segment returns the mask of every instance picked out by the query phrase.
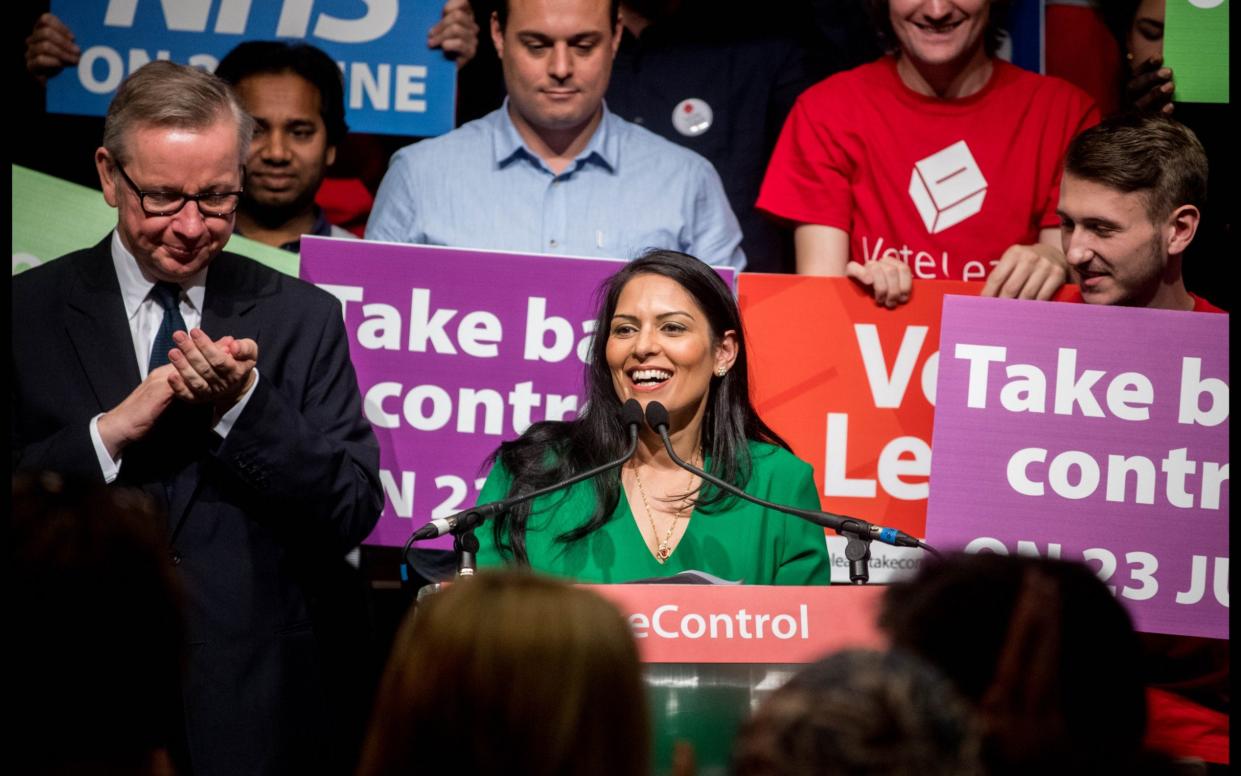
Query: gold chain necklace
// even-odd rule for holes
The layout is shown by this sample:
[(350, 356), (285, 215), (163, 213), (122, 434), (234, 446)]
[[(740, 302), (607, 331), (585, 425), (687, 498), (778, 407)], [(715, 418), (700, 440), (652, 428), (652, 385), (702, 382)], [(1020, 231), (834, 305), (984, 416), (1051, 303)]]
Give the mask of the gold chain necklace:
[[(654, 554), (657, 561), (663, 565), (672, 552), (671, 539), (677, 525), (677, 521), (683, 516), (688, 502), (684, 500), (674, 516), (663, 540), (659, 541), (659, 532), (650, 507), (647, 494), (640, 477), (636, 461), (633, 467), (635, 479), (639, 489), (640, 495), (652, 529), (653, 536), (658, 544)], [(694, 479), (694, 475), (691, 471), (686, 490), (687, 494), (691, 491)], [(694, 464), (695, 456), (690, 459), (690, 465)]]

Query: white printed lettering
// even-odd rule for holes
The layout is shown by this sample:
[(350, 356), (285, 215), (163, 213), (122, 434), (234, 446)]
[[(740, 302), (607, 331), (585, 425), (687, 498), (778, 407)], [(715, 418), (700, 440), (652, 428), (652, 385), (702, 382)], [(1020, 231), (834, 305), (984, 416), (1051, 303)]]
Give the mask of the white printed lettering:
[(390, 305), (378, 303), (364, 304), (361, 311), (365, 317), (357, 330), (357, 339), (360, 346), (373, 350), (380, 349), (399, 350), (401, 346), (401, 320), (399, 311)]
[(497, 343), (502, 339), (502, 324), (498, 317), (487, 311), (473, 311), (464, 316), (458, 328), (458, 336), (462, 351), (469, 355), (480, 358), (492, 358), (498, 355)]
[(1149, 407), (1154, 398), (1153, 385), (1147, 377), (1137, 372), (1125, 372), (1112, 379), (1106, 393), (1106, 400), (1109, 410), (1118, 418), (1130, 421), (1144, 421), (1150, 418)]
[(515, 384), (513, 391), (509, 393), (508, 400), (513, 409), (512, 425), (513, 431), (517, 434), (521, 434), (532, 424), (531, 415), (531, 410), (541, 402), (541, 394), (534, 392), (532, 380)]
[[(452, 399), (444, 389), (434, 385), (420, 385), (414, 387), (407, 393), (403, 405), (404, 418), (411, 427), (421, 431), (436, 431), (447, 425), (452, 416)], [(423, 411), (424, 404), (429, 401), (431, 406), (431, 413), (426, 415)]]
[(1194, 473), (1196, 469), (1196, 462), (1187, 460), (1187, 448), (1179, 448), (1170, 451), (1168, 455), (1162, 462), (1161, 468), (1167, 477), (1166, 488), (1167, 499), (1174, 506), (1184, 509), (1192, 508), (1194, 503), (1193, 496), (1186, 491), (1186, 476)]
[(887, 369), (886, 362), (879, 339), (877, 327), (873, 324), (855, 324), (854, 330), (867, 379), (876, 408), (898, 408), (901, 404), (919, 354), (928, 331), (927, 326), (907, 326), (903, 335), (890, 374)]
[(985, 409), (986, 405), (988, 364), (993, 361), (1003, 361), (1007, 354), (1007, 348), (1000, 346), (990, 346), (959, 343), (955, 346), (954, 358), (968, 360), (970, 364), (968, 379), (967, 404), (969, 408)]
[(1119, 455), (1109, 455), (1106, 495), (1106, 500), (1120, 503), (1126, 501), (1127, 477), (1130, 472), (1135, 473), (1134, 503), (1153, 504), (1156, 476), (1154, 464), (1150, 459), (1143, 456), (1126, 457)]
[[(1078, 500), (1090, 496), (1098, 486), (1100, 475), (1098, 464), (1090, 455), (1082, 451), (1069, 450), (1058, 454), (1052, 461), (1048, 469), (1048, 483), (1057, 494), (1067, 499)], [(1070, 472), (1075, 467), (1078, 472), (1076, 485), (1070, 481)]]
[(398, 428), (400, 419), (397, 414), (384, 411), (382, 405), (384, 400), (392, 397), (399, 396), (403, 386), (396, 382), (380, 382), (371, 387), (366, 393), (363, 404), (364, 414), (367, 420), (373, 425), (380, 428)]
[[(107, 94), (117, 89), (125, 75), (124, 66), (120, 56), (115, 50), (106, 46), (97, 45), (87, 48), (81, 55), (77, 70), (80, 82), (87, 91), (96, 94)], [(94, 74), (96, 62), (100, 62), (105, 66), (106, 72), (102, 79), (97, 79)]]
[[(925, 480), (918, 482), (907, 482), (901, 477), (929, 477), (930, 472), (931, 452), (930, 446), (924, 440), (911, 436), (903, 436), (893, 440), (886, 445), (881, 452), (878, 463), (878, 479), (885, 491), (896, 499), (909, 501), (927, 499), (929, 492), (929, 483)], [(903, 458), (908, 452), (913, 458)]]
[(859, 478), (853, 479), (846, 476), (847, 441), (848, 435), (848, 415), (844, 413), (828, 413), (827, 418), (824, 475), (824, 494), (830, 496), (848, 496), (866, 498), (874, 498), (876, 490), (876, 482), (872, 479)]
[[(1180, 424), (1196, 424), (1209, 427), (1218, 425), (1226, 420), (1229, 414), (1229, 388), (1227, 383), (1217, 378), (1201, 378), (1201, 358), (1184, 357), (1182, 361), (1182, 373), (1178, 419)], [(1210, 399), (1210, 406), (1205, 412), (1201, 408), (1201, 395), (1207, 393)]]
[(1075, 377), (1077, 352), (1074, 348), (1060, 348), (1058, 352), (1054, 410), (1055, 414), (1072, 416), (1075, 403), (1080, 409), (1082, 414), (1088, 417), (1105, 417), (1091, 390), (1093, 386), (1105, 373), (1100, 370), (1084, 370), (1079, 378)]
[[(557, 363), (564, 360), (572, 350), (574, 342), (573, 326), (564, 318), (546, 314), (547, 300), (542, 297), (530, 297), (527, 307), (525, 342), (523, 356), (525, 360)], [(553, 340), (549, 347), (546, 343), (546, 335), (551, 332)]]
[(1010, 412), (1020, 412), (1043, 413), (1046, 405), (1046, 378), (1042, 371), (1033, 365), (1023, 364), (1013, 364), (1006, 367), (1006, 376), (1010, 379), (1001, 390), (1000, 397), (1001, 405)]
[(453, 354), (457, 353), (443, 327), (456, 315), (457, 310), (445, 308), (436, 310), (432, 316), (430, 312), (430, 289), (415, 288), (411, 292), (410, 315), (410, 326), (408, 336), (408, 350), (415, 352), (427, 352), (428, 341), (437, 353), (446, 354)]
[(1196, 604), (1201, 600), (1205, 591), (1208, 557), (1201, 555), (1194, 555), (1191, 564), (1191, 577), (1189, 590), (1177, 592), (1175, 598), (1176, 604), (1187, 605)]
[(672, 612), (676, 612), (679, 608), (675, 605), (668, 604), (658, 607), (654, 612), (652, 618), (652, 628), (657, 635), (663, 638), (667, 638), (674, 639), (680, 637), (676, 632), (667, 630), (663, 627), (662, 618), (665, 613)]
[(1042, 463), (1046, 461), (1047, 450), (1042, 448), (1032, 448), (1019, 449), (1010, 458), (1006, 469), (1007, 480), (1014, 491), (1023, 495), (1035, 497), (1044, 495), (1044, 487), (1042, 483), (1032, 480), (1028, 475), (1028, 468), (1031, 463)]
[(415, 481), (415, 473), (411, 471), (401, 471), (401, 485), (397, 485), (392, 473), (388, 470), (381, 468), (379, 474), (382, 489), (396, 516), (400, 518), (412, 518)]

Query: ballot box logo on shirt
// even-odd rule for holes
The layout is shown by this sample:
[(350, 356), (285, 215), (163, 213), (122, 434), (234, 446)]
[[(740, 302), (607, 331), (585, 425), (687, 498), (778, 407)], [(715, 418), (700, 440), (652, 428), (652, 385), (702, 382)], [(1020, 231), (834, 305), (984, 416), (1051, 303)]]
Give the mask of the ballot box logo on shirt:
[(961, 140), (916, 162), (911, 175), (909, 193), (929, 233), (936, 234), (964, 221), (980, 211), (986, 195), (987, 183), (965, 140)]

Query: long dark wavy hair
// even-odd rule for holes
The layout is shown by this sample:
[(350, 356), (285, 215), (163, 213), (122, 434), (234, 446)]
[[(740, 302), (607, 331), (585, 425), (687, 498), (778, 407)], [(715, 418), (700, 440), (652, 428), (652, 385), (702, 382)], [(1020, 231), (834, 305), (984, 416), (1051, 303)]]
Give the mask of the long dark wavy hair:
[[(507, 496), (530, 492), (619, 457), (628, 445), (628, 434), (619, 417), (621, 403), (616, 394), (606, 356), (609, 329), (621, 292), (629, 281), (640, 275), (660, 275), (678, 283), (705, 313), (714, 342), (729, 329), (736, 333), (737, 359), (724, 377), (712, 376), (701, 431), (701, 444), (709, 460), (707, 467), (712, 474), (743, 488), (751, 475), (748, 440), (768, 442), (788, 450), (790, 446), (763, 422), (750, 402), (745, 338), (738, 305), (727, 283), (710, 266), (687, 254), (666, 250), (651, 250), (607, 279), (596, 292), (597, 312), (589, 362), (585, 370), (586, 404), (576, 420), (537, 422), (517, 439), (501, 444), (488, 461), (501, 463), (513, 479)], [(617, 470), (593, 478), (597, 507), (587, 521), (557, 536), (557, 541), (565, 544), (582, 539), (608, 522), (622, 494)], [(528, 502), (507, 512), (493, 522), (494, 541), (503, 556), (528, 565), (525, 536), (530, 509)], [(706, 484), (695, 500), (695, 509), (725, 508), (731, 497)]]

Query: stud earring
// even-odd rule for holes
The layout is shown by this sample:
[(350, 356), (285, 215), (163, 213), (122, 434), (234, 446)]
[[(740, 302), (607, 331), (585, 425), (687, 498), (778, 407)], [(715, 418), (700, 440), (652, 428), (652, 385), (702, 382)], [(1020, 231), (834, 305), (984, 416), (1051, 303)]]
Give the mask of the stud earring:
[(714, 374), (718, 377), (724, 377), (727, 373), (727, 368), (723, 366), (716, 367)]

